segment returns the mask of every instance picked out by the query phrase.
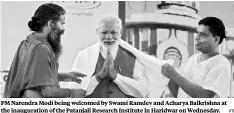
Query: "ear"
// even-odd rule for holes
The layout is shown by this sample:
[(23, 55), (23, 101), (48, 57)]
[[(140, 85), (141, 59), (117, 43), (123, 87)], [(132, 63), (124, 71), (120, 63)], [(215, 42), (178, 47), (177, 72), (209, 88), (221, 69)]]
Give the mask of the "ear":
[(219, 45), (220, 39), (220, 37), (218, 36), (213, 37), (215, 38), (215, 43), (216, 41)]
[(48, 30), (49, 28), (51, 30), (52, 29), (54, 25), (52, 21), (53, 20), (49, 20), (47, 23)]
[(121, 27), (120, 30), (120, 34), (123, 35), (123, 27)]

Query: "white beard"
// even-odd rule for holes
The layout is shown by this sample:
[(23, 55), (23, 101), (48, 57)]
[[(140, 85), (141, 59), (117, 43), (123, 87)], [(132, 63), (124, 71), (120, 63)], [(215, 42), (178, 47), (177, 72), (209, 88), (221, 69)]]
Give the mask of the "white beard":
[(100, 45), (101, 46), (100, 51), (104, 59), (105, 58), (106, 58), (107, 53), (108, 49), (109, 49), (113, 59), (115, 59), (117, 52), (120, 41), (121, 40), (117, 40), (114, 45), (110, 46), (107, 47), (106, 45), (99, 40), (98, 42)]
[(117, 40), (116, 40), (114, 45), (110, 46), (106, 45), (100, 40), (98, 40), (98, 42), (101, 46), (102, 49), (107, 52), (107, 50), (110, 50), (112, 52), (117, 51), (116, 48), (118, 48), (120, 41), (120, 39), (119, 39)]

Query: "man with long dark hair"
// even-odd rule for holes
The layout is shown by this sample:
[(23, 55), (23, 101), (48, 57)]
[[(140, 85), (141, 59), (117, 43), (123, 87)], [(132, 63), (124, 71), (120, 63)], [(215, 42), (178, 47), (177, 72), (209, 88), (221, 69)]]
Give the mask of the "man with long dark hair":
[(61, 43), (61, 36), (64, 32), (65, 16), (66, 12), (61, 6), (51, 3), (47, 3), (40, 6), (36, 11), (32, 19), (28, 23), (29, 28), (33, 31), (26, 39), (22, 41), (16, 53), (12, 63), (6, 84), (4, 93), (4, 97), (9, 98), (17, 98), (26, 97), (31, 98), (46, 97), (53, 98), (76, 97), (84, 97), (86, 92), (82, 89), (72, 89), (60, 88), (59, 81), (67, 80), (79, 82), (80, 84), (81, 80), (77, 77), (84, 77), (85, 75), (77, 72), (63, 73), (58, 73), (58, 60), (61, 53), (62, 48)]

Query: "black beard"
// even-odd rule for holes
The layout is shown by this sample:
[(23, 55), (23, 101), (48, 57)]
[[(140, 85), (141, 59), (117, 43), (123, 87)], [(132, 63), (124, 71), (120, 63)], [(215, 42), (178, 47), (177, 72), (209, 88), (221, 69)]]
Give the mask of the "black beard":
[(61, 37), (61, 33), (58, 33), (60, 32), (55, 30), (53, 31), (49, 34), (48, 39), (47, 39), (49, 44), (50, 44), (52, 48), (54, 53), (55, 53), (56, 59), (58, 60), (62, 52)]

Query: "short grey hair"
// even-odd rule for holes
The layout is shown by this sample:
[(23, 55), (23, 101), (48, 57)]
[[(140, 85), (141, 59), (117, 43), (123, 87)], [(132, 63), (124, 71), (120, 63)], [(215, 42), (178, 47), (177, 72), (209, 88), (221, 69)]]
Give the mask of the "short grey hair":
[(122, 20), (117, 16), (112, 14), (109, 14), (101, 16), (101, 18), (99, 20), (98, 24), (98, 28), (105, 22), (109, 22), (113, 21), (115, 25), (121, 28), (122, 28)]

